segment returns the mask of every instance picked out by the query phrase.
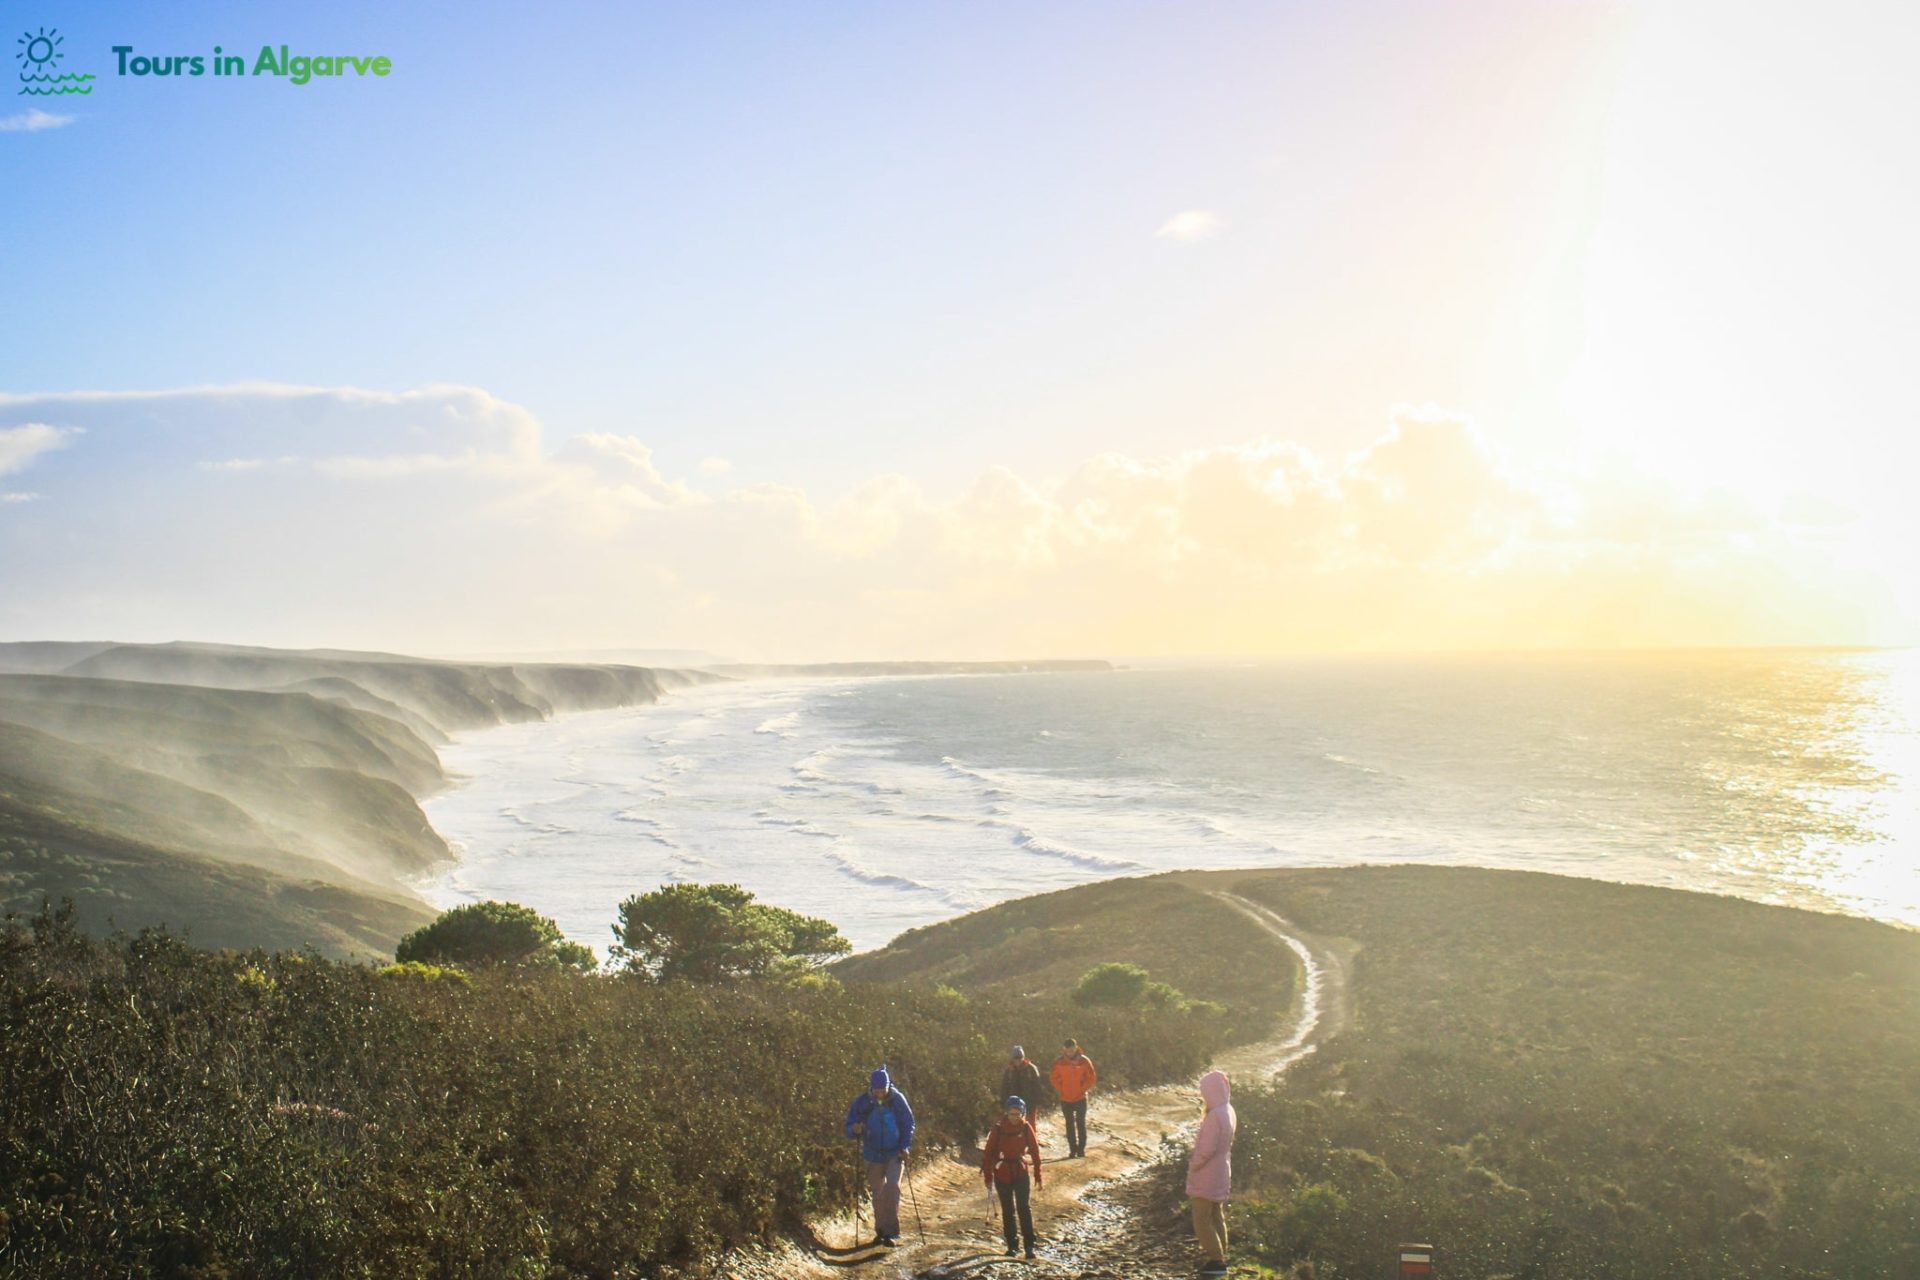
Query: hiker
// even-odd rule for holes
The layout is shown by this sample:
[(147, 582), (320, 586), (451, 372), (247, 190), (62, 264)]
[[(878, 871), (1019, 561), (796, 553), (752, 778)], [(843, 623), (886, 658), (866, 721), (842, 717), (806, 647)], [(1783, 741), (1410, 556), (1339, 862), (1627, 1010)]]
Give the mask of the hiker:
[(844, 1124), (845, 1136), (861, 1140), (875, 1216), (876, 1244), (892, 1247), (900, 1234), (899, 1221), (900, 1185), (904, 1158), (909, 1154), (914, 1122), (907, 1098), (894, 1086), (884, 1065), (871, 1072), (868, 1089), (852, 1099)]
[(1022, 1045), (1015, 1044), (1011, 1047), (1009, 1060), (1003, 1072), (998, 1096), (1003, 1099), (1016, 1096), (1036, 1104), (1040, 1099), (1041, 1078), (1039, 1068), (1026, 1056)]
[(1198, 1086), (1206, 1111), (1196, 1135), (1190, 1159), (1186, 1190), (1191, 1202), (1194, 1231), (1204, 1256), (1200, 1275), (1227, 1275), (1227, 1235), (1225, 1208), (1230, 1192), (1230, 1153), (1238, 1120), (1230, 1101), (1229, 1078), (1220, 1070), (1212, 1070), (1200, 1079)]
[(1084, 1157), (1087, 1142), (1086, 1123), (1087, 1107), (1086, 1096), (1096, 1083), (1097, 1078), (1093, 1063), (1083, 1052), (1075, 1039), (1069, 1037), (1064, 1043), (1063, 1051), (1053, 1064), (1050, 1073), (1050, 1081), (1061, 1103), (1070, 1157)]
[(1026, 1259), (1035, 1259), (1035, 1237), (1030, 1202), (1028, 1161), (1032, 1171), (1031, 1184), (1035, 1189), (1043, 1186), (1039, 1145), (1025, 1099), (1018, 1095), (1006, 1097), (1002, 1115), (990, 1130), (983, 1151), (982, 1172), (988, 1188), (997, 1192), (1001, 1209), (1001, 1222), (1006, 1255), (1013, 1258), (1018, 1251), (1015, 1214), (1017, 1206), (1019, 1235), (1024, 1241)]

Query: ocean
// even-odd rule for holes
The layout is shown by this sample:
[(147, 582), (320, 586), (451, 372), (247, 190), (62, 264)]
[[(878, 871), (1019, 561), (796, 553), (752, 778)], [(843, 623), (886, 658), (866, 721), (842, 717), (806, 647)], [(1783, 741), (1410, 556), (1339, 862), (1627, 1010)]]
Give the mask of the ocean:
[(1328, 658), (1228, 666), (1152, 666), (1093, 673), (729, 682), (671, 694), (656, 706), (575, 715), (470, 734), (441, 753), (459, 783), (424, 806), (461, 857), (422, 889), (437, 906), (495, 897), (551, 914), (569, 936), (604, 952), (621, 899), (675, 881), (736, 881), (767, 901), (833, 920), (861, 950), (882, 944), (899, 932), (1000, 901), (1109, 877), (1183, 868), (1429, 863), (1525, 869), (1725, 893), (1920, 926), (1920, 652), (1717, 651), (1631, 654)]

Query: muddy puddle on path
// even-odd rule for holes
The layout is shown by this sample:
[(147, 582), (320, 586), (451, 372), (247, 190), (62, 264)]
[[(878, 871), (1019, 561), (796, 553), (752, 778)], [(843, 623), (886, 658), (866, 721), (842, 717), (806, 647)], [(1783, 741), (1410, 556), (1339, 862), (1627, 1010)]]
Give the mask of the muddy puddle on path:
[[(1024, 1276), (1037, 1280), (1150, 1280), (1191, 1276), (1197, 1261), (1184, 1215), (1177, 1212), (1188, 1146), (1201, 1111), (1192, 1087), (1167, 1086), (1094, 1096), (1087, 1157), (1056, 1161), (1053, 1153), (1064, 1150), (1053, 1116), (1041, 1116), (1045, 1184), (1033, 1200), (1040, 1258), (1007, 1258), (980, 1179), (976, 1153), (943, 1153), (916, 1163), (902, 1215), (903, 1237), (896, 1248), (859, 1247), (856, 1242), (871, 1238), (871, 1217), (844, 1215), (815, 1224), (814, 1248), (795, 1243), (766, 1253), (733, 1255), (720, 1272), (737, 1280), (823, 1280), (834, 1276), (876, 1280), (959, 1280), (963, 1277)], [(1291, 951), (1303, 970), (1300, 997), (1279, 1036), (1223, 1052), (1215, 1062), (1240, 1089), (1266, 1083), (1311, 1053), (1343, 1023), (1345, 1011), (1344, 963), (1334, 950), (1258, 904), (1225, 891), (1209, 890), (1225, 907), (1246, 914), (1275, 940), (1274, 963), (1278, 969)]]

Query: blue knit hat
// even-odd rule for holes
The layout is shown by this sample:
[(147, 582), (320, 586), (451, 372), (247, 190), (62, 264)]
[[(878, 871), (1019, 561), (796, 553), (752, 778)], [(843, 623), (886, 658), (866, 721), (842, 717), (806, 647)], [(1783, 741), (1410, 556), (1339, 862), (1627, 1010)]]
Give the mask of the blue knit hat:
[(890, 1077), (886, 1067), (882, 1065), (871, 1073), (869, 1080), (869, 1087), (874, 1089), (889, 1088), (891, 1084)]
[(1017, 1109), (1024, 1115), (1028, 1109), (1025, 1100), (1017, 1095), (1009, 1095), (1005, 1101), (1005, 1109)]

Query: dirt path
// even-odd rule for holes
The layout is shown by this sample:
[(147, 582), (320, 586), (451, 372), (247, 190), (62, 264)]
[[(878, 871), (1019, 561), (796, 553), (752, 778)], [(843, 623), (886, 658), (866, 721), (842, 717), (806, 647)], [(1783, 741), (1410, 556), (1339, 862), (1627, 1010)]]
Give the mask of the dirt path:
[[(1033, 1263), (1003, 1256), (996, 1207), (982, 1187), (977, 1150), (935, 1153), (913, 1162), (901, 1213), (903, 1237), (893, 1250), (854, 1245), (873, 1235), (870, 1209), (815, 1223), (813, 1249), (796, 1246), (732, 1258), (724, 1273), (736, 1280), (825, 1280), (829, 1277), (889, 1280), (1014, 1276), (1043, 1280), (1190, 1276), (1195, 1265), (1184, 1240), (1151, 1217), (1166, 1210), (1152, 1191), (1150, 1174), (1162, 1161), (1182, 1155), (1200, 1112), (1195, 1089), (1186, 1084), (1091, 1095), (1088, 1154), (1082, 1159), (1057, 1160), (1066, 1150), (1056, 1111), (1038, 1116), (1046, 1187), (1034, 1195), (1033, 1209), (1042, 1257)], [(1347, 1011), (1345, 961), (1335, 948), (1300, 931), (1269, 909), (1227, 891), (1207, 890), (1225, 906), (1249, 917), (1300, 960), (1305, 980), (1282, 1032), (1270, 1040), (1225, 1051), (1215, 1062), (1240, 1087), (1265, 1083), (1308, 1055), (1343, 1025)]]

